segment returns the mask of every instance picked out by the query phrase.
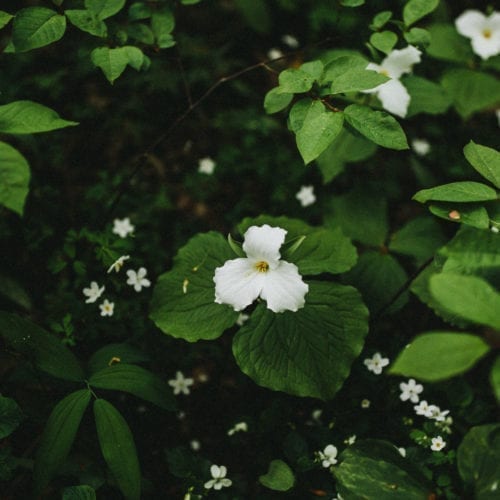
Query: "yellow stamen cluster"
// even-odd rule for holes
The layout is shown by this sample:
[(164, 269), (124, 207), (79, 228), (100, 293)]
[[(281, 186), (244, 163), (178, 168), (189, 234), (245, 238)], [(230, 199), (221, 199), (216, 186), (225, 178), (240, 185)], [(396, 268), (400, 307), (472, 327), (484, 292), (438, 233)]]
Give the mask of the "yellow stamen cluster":
[(484, 38), (488, 39), (491, 38), (492, 34), (491, 30), (489, 29), (484, 29), (482, 33), (484, 37)]
[(255, 264), (255, 268), (256, 268), (258, 272), (264, 273), (268, 271), (269, 269), (269, 265), (267, 262), (263, 261), (260, 261)]

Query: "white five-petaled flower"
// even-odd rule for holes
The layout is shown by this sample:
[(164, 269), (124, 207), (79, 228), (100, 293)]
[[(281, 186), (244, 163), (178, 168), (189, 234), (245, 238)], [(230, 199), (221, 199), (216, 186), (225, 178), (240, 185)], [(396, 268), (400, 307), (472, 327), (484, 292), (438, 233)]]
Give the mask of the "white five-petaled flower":
[(423, 139), (416, 138), (412, 140), (411, 145), (412, 148), (415, 153), (420, 156), (425, 156), (430, 153), (431, 148), (430, 144), (427, 140)]
[(168, 381), (168, 383), (173, 389), (174, 395), (182, 394), (189, 395), (190, 393), (190, 386), (193, 385), (194, 381), (192, 378), (188, 378), (184, 377), (184, 374), (180, 371), (176, 371), (176, 378)]
[(419, 404), (414, 406), (414, 409), (417, 415), (419, 415), (428, 416), (430, 405), (424, 400), (423, 400), (419, 402)]
[(348, 445), (351, 445), (355, 443), (356, 442), (357, 436), (354, 434), (344, 440), (344, 443)]
[(101, 311), (101, 316), (112, 316), (114, 312), (114, 303), (109, 301), (107, 300), (109, 299), (105, 299), (103, 303), (99, 305), (99, 307)]
[(97, 301), (105, 290), (105, 286), (99, 287), (99, 285), (94, 281), (90, 282), (90, 287), (86, 288), (83, 289), (83, 293), (87, 298), (84, 303), (93, 303)]
[(449, 410), (447, 410), (441, 411), (441, 410), (438, 406), (434, 405), (430, 405), (427, 412), (425, 416), (438, 422), (444, 422), (446, 417), (449, 413)]
[(470, 39), (473, 51), (484, 60), (496, 55), (500, 53), (500, 12), (493, 12), (488, 17), (478, 10), (466, 10), (456, 19), (455, 24), (458, 33)]
[(394, 50), (378, 65), (370, 62), (365, 69), (374, 70), (390, 78), (390, 80), (374, 88), (362, 91), (365, 93), (375, 93), (381, 102), (384, 109), (400, 117), (405, 117), (407, 112), (410, 101), (410, 96), (406, 88), (400, 81), (401, 76), (412, 71), (413, 65), (420, 62), (421, 51), (412, 45), (400, 50)]
[(137, 272), (133, 270), (127, 270), (127, 275), (128, 277), (127, 284), (133, 286), (136, 292), (140, 292), (143, 287), (146, 288), (150, 286), (151, 282), (146, 277), (147, 271), (144, 267), (140, 267)]
[(215, 302), (232, 306), (235, 311), (241, 311), (259, 297), (266, 300), (268, 309), (276, 313), (283, 312), (287, 310), (296, 311), (305, 305), (305, 296), (309, 289), (308, 285), (304, 283), (296, 265), (282, 260), (279, 250), (284, 242), (287, 231), (281, 228), (264, 225), (250, 227), (245, 233), (242, 247), (247, 257), (226, 261), (224, 265), (215, 269), (214, 281), (215, 285)]
[(413, 403), (419, 403), (419, 394), (423, 391), (423, 387), (421, 384), (417, 384), (414, 379), (409, 379), (407, 383), (402, 382), (399, 387), (401, 391), (400, 398), (403, 402), (409, 400)]
[(300, 190), (296, 194), (296, 199), (300, 201), (302, 207), (306, 207), (315, 203), (316, 197), (314, 193), (314, 186), (311, 185), (307, 186), (301, 186)]
[(441, 436), (437, 436), (431, 440), (432, 443), (430, 448), (434, 451), (439, 451), (443, 449), (446, 445), (446, 443)]
[(121, 269), (123, 266), (125, 261), (131, 258), (130, 257), (129, 255), (122, 255), (108, 268), (107, 272), (108, 274), (114, 271), (118, 273)]
[(220, 490), (224, 487), (229, 487), (232, 485), (232, 481), (225, 477), (227, 473), (227, 469), (224, 465), (219, 466), (215, 465), (211, 465), (210, 472), (213, 479), (210, 480), (205, 483), (204, 486), (207, 490), (212, 488), (216, 490)]
[(330, 444), (325, 447), (323, 451), (318, 452), (319, 457), (322, 462), (322, 467), (329, 468), (337, 463), (336, 459), (338, 451), (334, 445)]
[(372, 358), (368, 358), (363, 361), (368, 370), (372, 372), (377, 375), (381, 374), (383, 368), (389, 364), (389, 358), (382, 358), (381, 354), (377, 352), (373, 356)]
[(130, 219), (128, 217), (123, 219), (115, 219), (113, 223), (113, 227), (112, 232), (116, 234), (122, 238), (126, 238), (130, 234), (134, 232), (135, 226), (130, 223)]
[(240, 422), (235, 424), (232, 428), (227, 431), (227, 436), (231, 436), (238, 432), (247, 432), (248, 430), (248, 424), (245, 422)]
[(213, 173), (216, 165), (213, 159), (209, 157), (206, 157), (199, 160), (198, 172), (208, 175), (214, 174)]

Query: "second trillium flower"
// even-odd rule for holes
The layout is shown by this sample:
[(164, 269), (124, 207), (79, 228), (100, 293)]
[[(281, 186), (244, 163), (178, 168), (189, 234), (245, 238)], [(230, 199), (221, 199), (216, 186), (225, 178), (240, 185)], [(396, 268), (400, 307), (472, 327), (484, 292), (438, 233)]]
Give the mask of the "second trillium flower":
[(259, 297), (266, 300), (268, 309), (276, 313), (283, 312), (287, 310), (296, 311), (305, 305), (305, 296), (309, 289), (308, 285), (304, 283), (296, 265), (282, 260), (279, 250), (284, 242), (287, 231), (281, 228), (264, 225), (262, 226), (251, 226), (245, 233), (242, 247), (247, 257), (229, 260), (221, 267), (216, 268), (214, 277), (215, 287), (215, 302), (232, 306), (235, 311), (241, 311)]

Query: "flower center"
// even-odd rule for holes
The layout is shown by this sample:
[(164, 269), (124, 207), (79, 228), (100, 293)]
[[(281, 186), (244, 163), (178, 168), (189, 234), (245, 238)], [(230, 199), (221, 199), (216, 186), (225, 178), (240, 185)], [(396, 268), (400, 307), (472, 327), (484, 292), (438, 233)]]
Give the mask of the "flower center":
[(388, 70), (387, 70), (383, 68), (381, 69), (380, 69), (379, 73), (383, 75), (388, 77), (390, 76)]
[(258, 272), (265, 273), (269, 270), (269, 264), (265, 261), (260, 261), (255, 264), (255, 268), (256, 268)]
[(491, 30), (487, 28), (485, 29), (484, 29), (482, 33), (484, 37), (484, 38), (488, 39), (491, 38), (492, 34)]

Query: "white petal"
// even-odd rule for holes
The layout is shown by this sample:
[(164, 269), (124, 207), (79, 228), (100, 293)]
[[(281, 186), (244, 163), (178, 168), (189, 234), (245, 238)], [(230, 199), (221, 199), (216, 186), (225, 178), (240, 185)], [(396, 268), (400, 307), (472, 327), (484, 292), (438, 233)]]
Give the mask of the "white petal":
[(140, 279), (146, 276), (147, 272), (147, 271), (144, 267), (140, 267), (137, 273), (137, 277)]
[(484, 60), (488, 59), (489, 57), (494, 56), (500, 53), (500, 41), (496, 38), (493, 37), (487, 38), (482, 35), (472, 38), (471, 42), (474, 53), (480, 56)]
[(398, 80), (393, 79), (381, 85), (377, 89), (377, 96), (381, 102), (384, 109), (400, 117), (405, 117), (407, 113), (408, 108), (411, 98), (403, 84)]
[(212, 465), (210, 469), (210, 472), (213, 478), (219, 478), (220, 476), (220, 470), (218, 466), (216, 465)]
[(400, 50), (394, 50), (383, 60), (381, 65), (383, 69), (387, 71), (388, 75), (392, 78), (399, 79), (404, 73), (410, 73), (413, 65), (420, 62), (421, 51), (410, 44), (408, 47)]
[(220, 483), (223, 485), (221, 486), (230, 487), (232, 485), (232, 481), (231, 480), (227, 478), (224, 478), (220, 480)]
[(370, 62), (366, 67), (365, 69), (367, 70), (371, 70), (379, 72), (382, 70), (382, 67), (379, 65)]
[(280, 261), (279, 265), (276, 269), (268, 271), (265, 275), (265, 282), (259, 296), (267, 301), (267, 308), (277, 313), (287, 310), (296, 311), (304, 306), (305, 302), (305, 296), (310, 286), (304, 283), (296, 265), (284, 261)]
[(218, 477), (220, 478), (224, 478), (226, 476), (227, 472), (227, 468), (224, 466), (222, 465), (218, 467), (220, 472)]
[(259, 260), (263, 260), (269, 263), (272, 269), (280, 258), (280, 254), (279, 249), (284, 242), (287, 231), (278, 227), (271, 227), (267, 224), (262, 226), (251, 226), (245, 233), (242, 248), (249, 257)]
[(149, 280), (145, 278), (142, 278), (140, 282), (143, 287), (149, 287), (151, 284), (150, 280)]
[(215, 274), (213, 279), (215, 284), (215, 303), (231, 305), (235, 311), (240, 311), (252, 303), (260, 295), (264, 282), (267, 273), (260, 272), (255, 268), (251, 259), (243, 258), (239, 258), (228, 261), (221, 267), (215, 269)]
[(457, 31), (462, 35), (471, 38), (482, 35), (482, 31), (485, 25), (486, 20), (486, 16), (479, 11), (475, 10), (466, 10), (455, 20), (455, 24)]
[(211, 479), (204, 484), (204, 488), (209, 489), (210, 489), (215, 486), (216, 481), (215, 479)]

